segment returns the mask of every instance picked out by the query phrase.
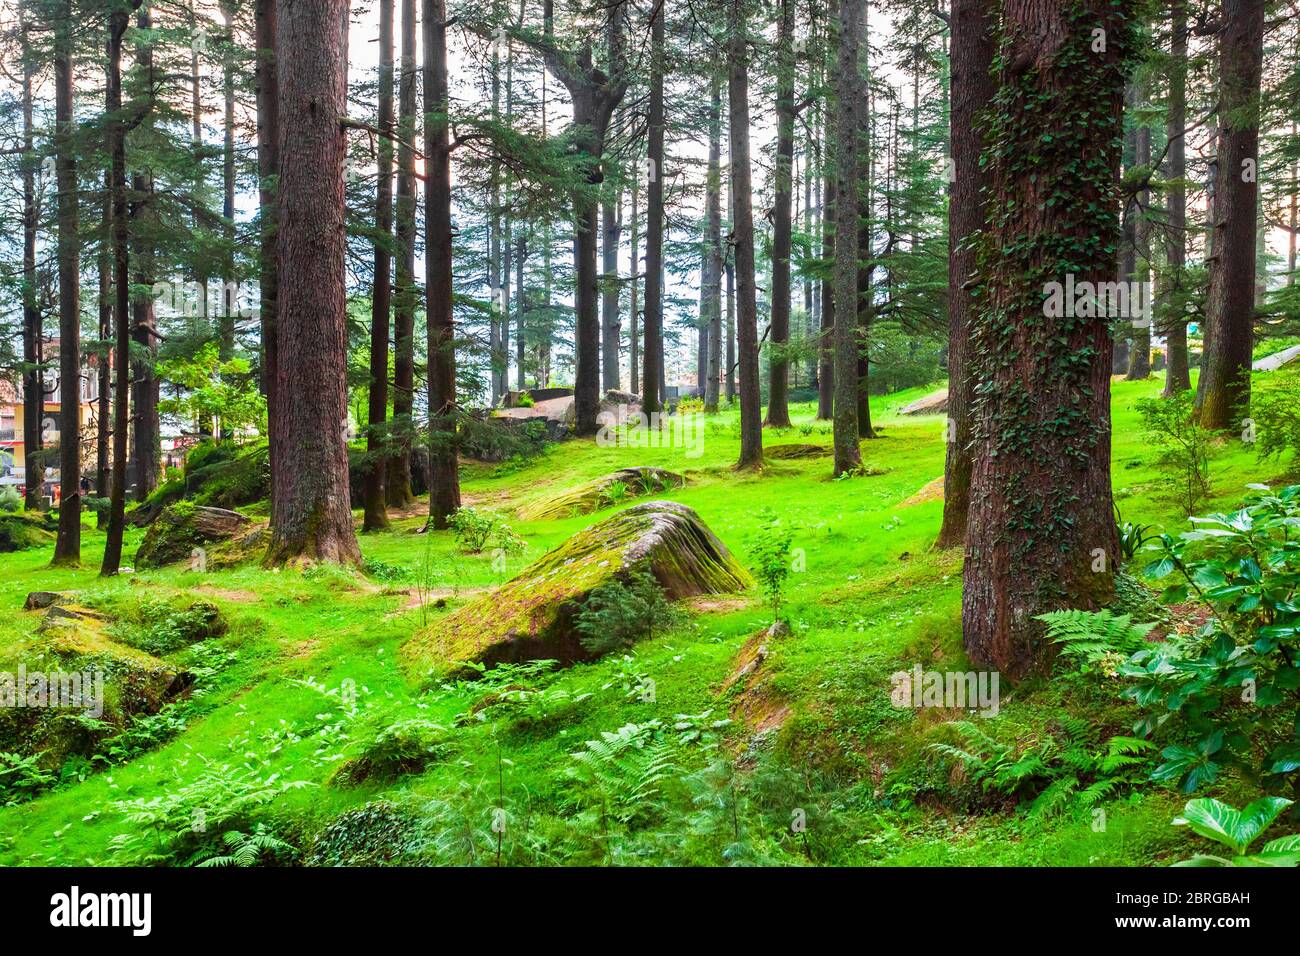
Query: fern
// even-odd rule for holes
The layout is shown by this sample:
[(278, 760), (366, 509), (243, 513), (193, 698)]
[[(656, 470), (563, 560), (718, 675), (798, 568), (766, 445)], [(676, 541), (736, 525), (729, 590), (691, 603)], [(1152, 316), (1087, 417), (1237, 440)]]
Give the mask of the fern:
[(1091, 612), (1071, 609), (1042, 614), (1035, 618), (1046, 623), (1049, 639), (1060, 647), (1062, 657), (1075, 661), (1083, 670), (1089, 670), (1109, 660), (1115, 663), (1121, 658), (1127, 658), (1147, 645), (1147, 636), (1155, 624), (1135, 624), (1129, 614), (1116, 615), (1106, 610)]
[(222, 841), (228, 849), (228, 853), (207, 857), (196, 864), (200, 867), (235, 867), (244, 868), (257, 866), (267, 858), (267, 862), (274, 862), (279, 856), (291, 857), (297, 854), (296, 848), (267, 831), (264, 824), (258, 824), (251, 835), (236, 830), (223, 833)]

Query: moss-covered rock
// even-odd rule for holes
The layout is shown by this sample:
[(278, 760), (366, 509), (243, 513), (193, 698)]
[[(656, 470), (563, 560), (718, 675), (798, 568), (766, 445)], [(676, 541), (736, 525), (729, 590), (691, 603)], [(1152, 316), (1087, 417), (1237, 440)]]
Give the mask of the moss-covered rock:
[(150, 527), (136, 554), (136, 565), (142, 568), (158, 568), (177, 561), (191, 559), (195, 550), (201, 548), (206, 552), (210, 545), (227, 542), (245, 535), (254, 528), (251, 519), (237, 512), (219, 508), (196, 506), (188, 502), (178, 502), (165, 508), (159, 518)]
[(458, 662), (477, 661), (487, 665), (547, 658), (567, 663), (590, 659), (573, 624), (594, 589), (613, 579), (623, 579), (634, 570), (649, 571), (671, 599), (744, 590), (753, 583), (751, 576), (689, 506), (667, 501), (651, 501), (626, 509), (580, 532), (538, 560), (500, 588), (454, 611), (408, 641), (402, 650), (407, 665), (416, 668), (444, 667), (456, 672)]
[(548, 520), (590, 513), (626, 501), (683, 487), (687, 480), (681, 475), (656, 467), (630, 467), (593, 479), (561, 494), (521, 507), (518, 511), (519, 517), (526, 520)]
[(1, 513), (0, 518), (0, 553), (10, 553), (53, 544), (57, 529), (57, 518), (52, 514)]
[[(39, 754), (44, 767), (59, 768), (69, 757), (89, 757), (99, 751), (102, 741), (127, 728), (134, 717), (155, 714), (169, 703), (186, 693), (193, 683), (195, 675), (112, 638), (110, 618), (99, 611), (73, 604), (54, 604), (43, 611), (31, 636), (13, 653), (0, 660), (0, 673), (6, 675), (6, 693), (15, 690), (20, 674), (28, 681), (40, 674), (47, 694), (43, 702), (32, 701), (30, 689), (24, 696), (25, 704), (0, 707), (0, 749), (26, 755)], [(80, 696), (77, 707), (55, 706), (54, 687), (69, 688), (74, 680)]]

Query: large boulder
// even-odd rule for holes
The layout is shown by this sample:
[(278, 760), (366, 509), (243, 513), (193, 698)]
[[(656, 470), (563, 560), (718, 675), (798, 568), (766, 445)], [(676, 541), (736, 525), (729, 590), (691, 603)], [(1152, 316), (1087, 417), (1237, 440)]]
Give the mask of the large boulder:
[(518, 517), (527, 520), (547, 520), (591, 513), (625, 501), (683, 487), (687, 480), (681, 475), (656, 467), (630, 467), (593, 479), (568, 491), (519, 508)]
[(946, 413), (948, 406), (948, 390), (945, 386), (907, 405), (899, 410), (899, 415), (910, 415), (941, 414)]
[(210, 546), (243, 539), (253, 530), (253, 521), (243, 514), (222, 508), (196, 506), (183, 501), (165, 508), (160, 516), (150, 527), (139, 547), (135, 561), (139, 568), (155, 568), (179, 561), (191, 559), (199, 548), (205, 553)]
[(539, 559), (502, 587), (457, 609), (408, 641), (402, 651), (406, 663), (414, 668), (447, 667), (455, 672), (457, 663), (476, 661), (488, 665), (551, 658), (566, 663), (590, 659), (592, 655), (583, 647), (573, 622), (594, 590), (606, 582), (627, 577), (633, 570), (650, 571), (670, 599), (739, 591), (752, 585), (753, 579), (692, 509), (679, 503), (657, 500), (633, 506), (587, 528)]

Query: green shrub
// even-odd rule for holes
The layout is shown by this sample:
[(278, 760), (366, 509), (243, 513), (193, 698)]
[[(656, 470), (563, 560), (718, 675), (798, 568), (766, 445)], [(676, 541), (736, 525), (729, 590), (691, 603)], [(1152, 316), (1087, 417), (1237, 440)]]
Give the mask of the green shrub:
[(612, 579), (593, 590), (574, 622), (583, 646), (589, 653), (597, 656), (628, 648), (638, 641), (651, 639), (656, 632), (666, 629), (676, 618), (677, 614), (654, 575), (648, 571), (637, 569), (626, 575), (626, 580)]
[(774, 622), (780, 619), (780, 610), (786, 581), (792, 570), (791, 551), (793, 532), (788, 526), (784, 526), (774, 512), (765, 508), (760, 514), (760, 524), (749, 544), (748, 553), (754, 565), (753, 569), (765, 595), (772, 607)]
[(1288, 451), (1294, 453), (1289, 467), (1292, 472), (1300, 467), (1300, 370), (1282, 369), (1269, 375), (1260, 377), (1252, 387), (1251, 402), (1251, 414), (1257, 443), (1256, 450), (1260, 460), (1279, 459)]
[(1167, 486), (1162, 489), (1162, 497), (1177, 503), (1190, 515), (1210, 493), (1209, 470), (1209, 455), (1213, 434), (1197, 422), (1193, 391), (1189, 390), (1170, 397), (1143, 399), (1137, 402), (1147, 436), (1161, 451), (1156, 459), (1156, 465), (1167, 479)]
[(17, 513), (22, 507), (23, 501), (14, 488), (8, 486), (0, 486), (0, 513)]

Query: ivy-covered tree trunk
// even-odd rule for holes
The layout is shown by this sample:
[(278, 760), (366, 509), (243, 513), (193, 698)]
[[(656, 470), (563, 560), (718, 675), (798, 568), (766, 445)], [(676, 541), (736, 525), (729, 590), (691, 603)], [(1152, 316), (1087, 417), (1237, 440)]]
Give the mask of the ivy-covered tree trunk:
[(379, 530), (388, 527), (385, 484), (386, 460), (385, 452), (388, 392), (392, 262), (390, 246), (393, 212), (393, 151), (391, 138), (394, 134), (394, 80), (393, 76), (394, 18), (394, 0), (381, 0), (379, 11), (379, 48), (378, 107), (377, 177), (375, 217), (374, 270), (371, 307), (366, 474), (363, 502), (364, 508), (363, 531)]
[(416, 0), (402, 0), (402, 29), (399, 90), (399, 141), (397, 153), (396, 234), (396, 258), (393, 332), (392, 427), (392, 454), (385, 466), (385, 490), (388, 507), (401, 509), (410, 507), (415, 499), (411, 484), (411, 441), (414, 429), (411, 417), (414, 394), (414, 357), (415, 313), (418, 296), (415, 279), (416, 188), (414, 142), (419, 133), (417, 119)]
[(80, 563), (80, 427), (78, 403), (81, 353), (80, 334), (78, 204), (77, 165), (73, 108), (74, 70), (73, 10), (71, 0), (65, 0), (57, 11), (54, 23), (55, 134), (57, 206), (57, 231), (56, 250), (59, 278), (59, 353), (61, 406), (59, 428), (59, 452), (61, 499), (58, 530), (52, 564), (74, 566)]
[(757, 320), (756, 287), (748, 90), (748, 54), (744, 0), (731, 0), (729, 25), (728, 62), (729, 116), (731, 151), (731, 172), (736, 284), (736, 319), (739, 379), (741, 446), (737, 468), (759, 468), (763, 463)]
[(1249, 404), (1253, 333), (1259, 150), (1259, 107), (1265, 10), (1263, 0), (1223, 0), (1223, 28), (1219, 36), (1220, 82), (1219, 123), (1206, 320), (1212, 332), (1205, 344), (1199, 408), (1201, 425), (1211, 429), (1226, 429), (1238, 425)]
[(792, 222), (792, 173), (794, 146), (795, 103), (794, 79), (794, 0), (780, 0), (777, 45), (776, 110), (777, 138), (774, 177), (774, 200), (771, 263), (769, 374), (769, 398), (765, 425), (775, 428), (790, 428), (788, 404), (789, 363), (786, 354), (790, 338)]
[[(1170, 24), (1171, 36), (1167, 123), (1168, 153), (1167, 221), (1166, 248), (1169, 272), (1175, 289), (1182, 289), (1185, 283), (1186, 245), (1186, 191), (1183, 181), (1186, 175), (1186, 148), (1185, 135), (1188, 35), (1187, 0), (1170, 0)], [(1167, 397), (1186, 391), (1191, 388), (1190, 377), (1186, 318), (1180, 315), (1173, 318), (1165, 331), (1167, 359), (1163, 395)]]
[(859, 69), (859, 58), (864, 0), (839, 0), (836, 107), (835, 180), (834, 296), (835, 320), (833, 443), (835, 477), (861, 469), (858, 421), (858, 357), (859, 257), (860, 224), (859, 219), (859, 139), (855, 132), (860, 128), (864, 87)]
[(456, 437), (457, 424), (455, 338), (453, 303), (450, 144), (448, 112), (449, 103), (445, 0), (424, 0), (423, 11), (425, 120), (424, 131), (426, 222), (426, 300), (430, 437), (430, 472), (429, 521), (434, 528), (443, 529), (461, 504)]
[(280, 259), (277, 316), (278, 347), (277, 396), (281, 416), (274, 456), (274, 493), (267, 563), (313, 560), (360, 563), (350, 507), (347, 436), (348, 432), (344, 191), (346, 54), (344, 24), (348, 0), (278, 0), (276, 14), (279, 103), (278, 142), (279, 176), (277, 249)]
[(948, 373), (949, 380), (942, 524), (936, 544), (940, 548), (959, 547), (965, 542), (972, 466), (970, 450), (971, 434), (970, 408), (973, 400), (973, 356), (970, 338), (979, 303), (975, 254), (970, 242), (985, 226), (984, 195), (988, 175), (980, 162), (982, 113), (988, 108), (996, 89), (990, 70), (995, 50), (994, 28), (995, 16), (992, 0), (953, 0), (950, 13), (951, 43), (951, 80), (948, 261), (948, 299), (949, 321)]
[(970, 660), (1016, 679), (1042, 666), (1050, 653), (1036, 615), (1061, 607), (1099, 608), (1113, 596), (1112, 571), (1118, 550), (1110, 483), (1109, 379), (1113, 346), (1106, 318), (1053, 316), (1046, 303), (1051, 283), (1112, 281), (1119, 228), (1117, 196), (1125, 76), (1134, 12), (1133, 0), (1005, 0), (998, 28), (997, 85), (983, 148), (989, 176), (988, 227), (977, 258), (986, 283), (971, 345), (982, 357), (974, 391), (971, 502), (963, 580), (963, 639)]

